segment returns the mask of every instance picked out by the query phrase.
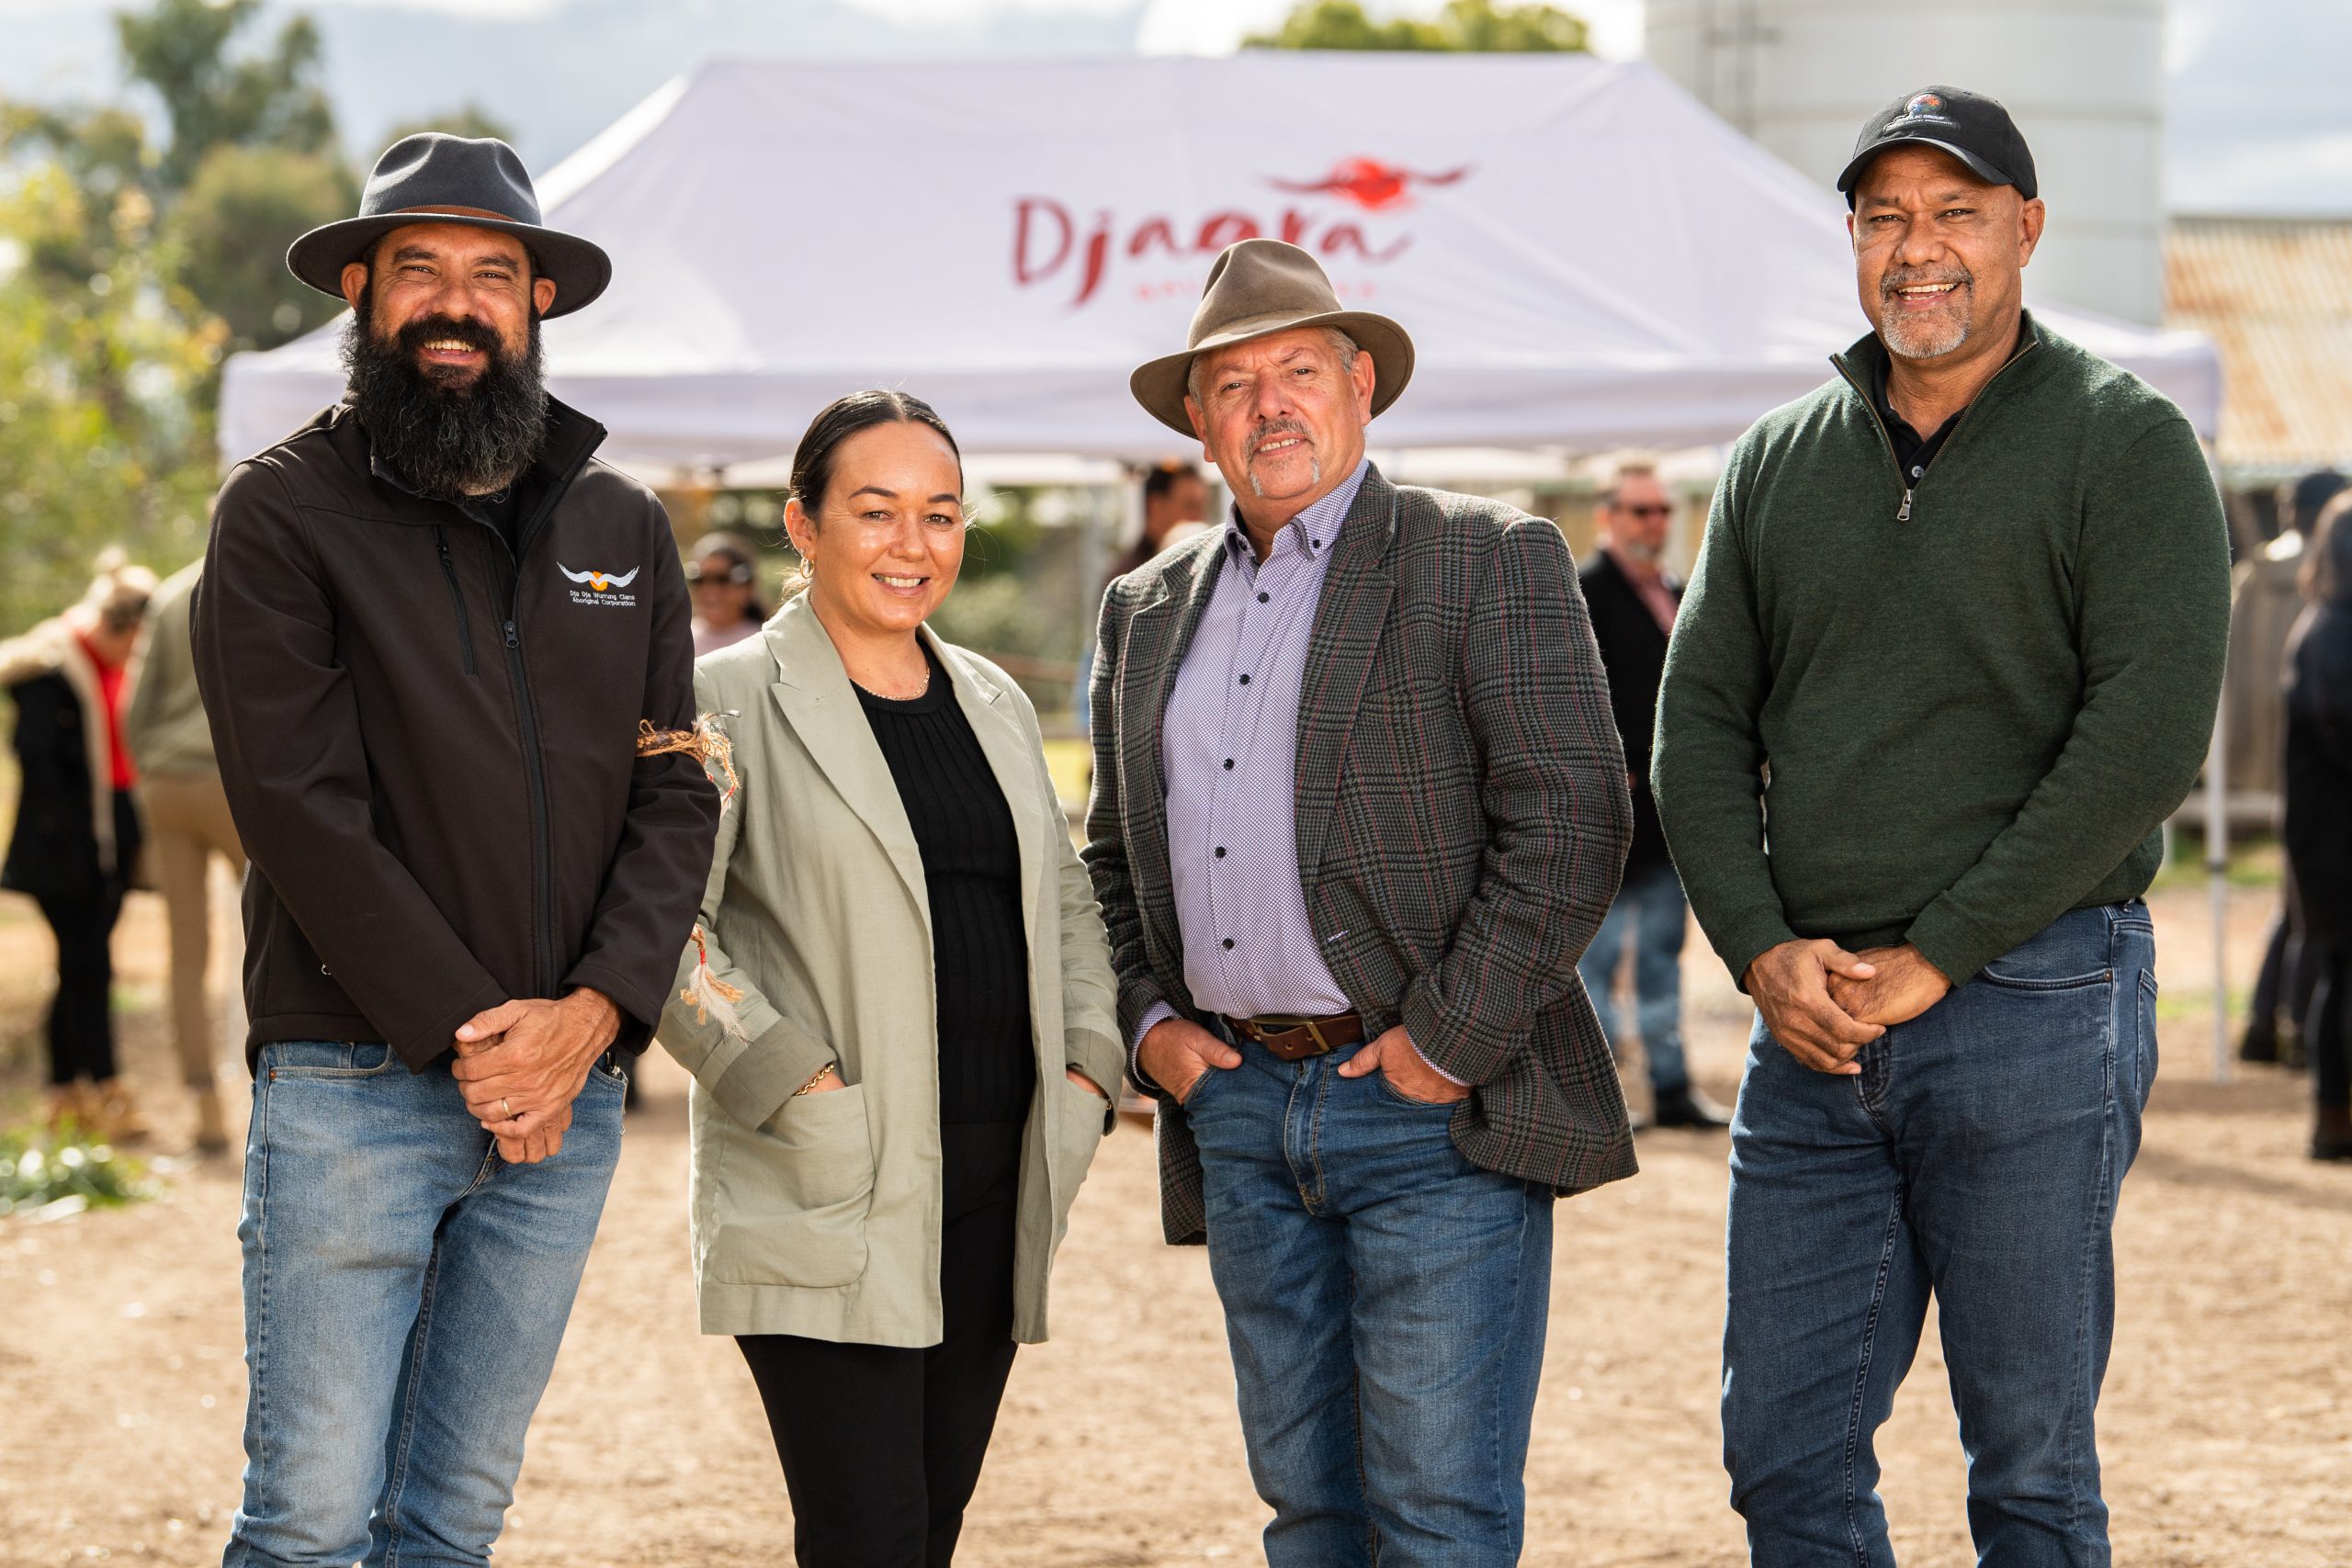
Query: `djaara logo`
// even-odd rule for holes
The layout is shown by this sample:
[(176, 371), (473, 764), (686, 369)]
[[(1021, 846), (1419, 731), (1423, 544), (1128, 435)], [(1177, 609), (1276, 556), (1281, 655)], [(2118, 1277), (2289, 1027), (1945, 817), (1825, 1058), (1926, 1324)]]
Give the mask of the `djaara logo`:
[(1373, 212), (1410, 208), (1412, 186), (1450, 186), (1472, 172), (1468, 165), (1436, 174), (1425, 174), (1362, 155), (1341, 160), (1321, 181), (1298, 182), (1269, 177), (1268, 184), (1280, 190), (1298, 194), (1321, 194), (1340, 197)]
[[(1429, 175), (1363, 155), (1343, 159), (1322, 179), (1304, 181), (1265, 176), (1264, 184), (1293, 197), (1270, 212), (1255, 203), (1182, 215), (1149, 211), (1139, 217), (1106, 206), (1091, 212), (1046, 196), (1021, 197), (1013, 203), (1012, 270), (1015, 285), (1026, 289), (1055, 283), (1070, 288), (1069, 308), (1084, 307), (1123, 269), (1185, 267), (1135, 283), (1139, 292), (1179, 298), (1198, 292), (1199, 279), (1191, 267), (1242, 240), (1271, 236), (1308, 250), (1328, 264), (1355, 263), (1364, 271), (1395, 262), (1413, 243), (1413, 233), (1362, 221), (1326, 204), (1335, 199), (1386, 220), (1410, 209), (1414, 188), (1454, 184), (1472, 173), (1470, 165)], [(1362, 272), (1332, 280), (1344, 298), (1367, 296), (1374, 286)]]
[(575, 587), (569, 595), (574, 604), (616, 607), (628, 607), (634, 604), (633, 595), (616, 591), (629, 587), (641, 569), (634, 568), (626, 573), (618, 574), (594, 570), (574, 571), (558, 561), (559, 570), (571, 583), (587, 585), (588, 592)]

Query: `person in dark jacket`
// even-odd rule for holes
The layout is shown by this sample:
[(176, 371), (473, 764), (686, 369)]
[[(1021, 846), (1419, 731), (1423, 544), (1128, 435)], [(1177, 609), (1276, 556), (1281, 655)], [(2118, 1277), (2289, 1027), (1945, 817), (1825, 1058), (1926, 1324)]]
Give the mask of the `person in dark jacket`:
[(1579, 579), (1610, 685), (1612, 710), (1626, 756), (1633, 811), (1633, 835), (1621, 891), (1578, 967), (1612, 1048), (1621, 1043), (1620, 1019), (1611, 993), (1626, 947), (1633, 948), (1637, 1024), (1652, 1089), (1652, 1125), (1716, 1129), (1729, 1123), (1724, 1110), (1690, 1087), (1679, 1026), (1680, 959), (1688, 921), (1688, 902), (1666, 846), (1648, 778), (1657, 694), (1683, 585), (1660, 565), (1673, 507), (1653, 465), (1630, 462), (1619, 468), (1596, 513), (1601, 547), (1579, 571)]
[[(2252, 666), (2279, 683), (2253, 686), (2248, 702), (2225, 701), (2233, 734), (2243, 725), (2248, 741), (2275, 749), (2262, 760), (2262, 778), (2282, 764), (2284, 747), (2283, 670), (2285, 644), (2304, 607), (2302, 580), (2318, 516), (2352, 481), (2332, 469), (2320, 469), (2281, 489), (2279, 535), (2233, 569), (2231, 667)], [(2248, 1005), (2248, 1019), (2238, 1054), (2244, 1061), (2301, 1068), (2308, 1059), (2301, 1027), (2308, 1012), (2315, 976), (2304, 958), (2298, 895), (2291, 870), (2282, 878), (2280, 906), (2274, 918)], [(2232, 782), (2245, 778), (2233, 757), (2227, 773)], [(2249, 724), (2241, 707), (2254, 709)]]
[(47, 1021), (51, 1077), (46, 1103), (47, 1123), (119, 1141), (141, 1137), (148, 1129), (119, 1075), (111, 1010), (110, 940), (141, 846), (141, 827), (130, 792), (133, 773), (120, 727), (125, 676), (155, 577), (109, 550), (85, 596), (69, 611), (0, 646), (0, 684), (8, 688), (18, 715), (13, 741), (20, 779), (18, 808), (5, 863), (0, 864), (0, 886), (33, 897), (56, 938), (58, 983)]
[(218, 503), (193, 621), (198, 681), (233, 816), (254, 868), (246, 886), (248, 1059), (256, 1075), (242, 1225), (250, 1385), (243, 1492), (226, 1568), (405, 1557), (480, 1565), (497, 1537), (618, 1155), (625, 1063), (646, 1046), (694, 919), (713, 845), (718, 801), (694, 756), (673, 748), (694, 730), (690, 607), (670, 525), (650, 492), (593, 457), (602, 428), (545, 393), (537, 322), (590, 303), (610, 276), (600, 249), (542, 225), (527, 173), (503, 142), (425, 133), (394, 144), (368, 178), (359, 216), (305, 234), (287, 256), (295, 276), (349, 302), (347, 399), (232, 472)]
[(2290, 635), (2286, 671), (2285, 846), (2297, 889), (2304, 956), (2314, 979), (2302, 1026), (2313, 1070), (2316, 1122), (2310, 1151), (2315, 1160), (2352, 1160), (2352, 494), (2340, 495), (2324, 511), (2305, 554), (2301, 584), (2309, 604)]

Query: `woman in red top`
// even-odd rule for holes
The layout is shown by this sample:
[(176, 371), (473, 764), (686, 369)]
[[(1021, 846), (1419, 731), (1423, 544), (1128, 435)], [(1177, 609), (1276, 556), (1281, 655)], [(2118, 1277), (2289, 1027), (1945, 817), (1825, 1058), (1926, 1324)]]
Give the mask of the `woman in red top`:
[(119, 1077), (109, 1003), (112, 976), (109, 944), (141, 838), (130, 794), (133, 773), (119, 725), (126, 671), (155, 578), (146, 569), (125, 564), (119, 551), (108, 551), (85, 599), (65, 613), (0, 648), (0, 684), (8, 687), (18, 713), (14, 740), (21, 784), (15, 829), (0, 874), (0, 886), (32, 896), (57, 936), (59, 986), (47, 1021), (52, 1077), (47, 1111), (52, 1127), (70, 1122), (108, 1139), (135, 1139), (149, 1131)]

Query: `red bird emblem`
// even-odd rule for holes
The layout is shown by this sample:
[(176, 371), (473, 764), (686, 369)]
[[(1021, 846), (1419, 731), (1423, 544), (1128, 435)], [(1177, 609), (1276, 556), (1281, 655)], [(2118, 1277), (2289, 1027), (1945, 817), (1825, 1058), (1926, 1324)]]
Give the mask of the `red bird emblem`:
[(1349, 200), (1370, 211), (1385, 210), (1410, 205), (1412, 186), (1446, 186), (1456, 182), (1472, 171), (1467, 165), (1440, 174), (1425, 174), (1362, 156), (1341, 160), (1326, 178), (1312, 182), (1295, 182), (1271, 177), (1267, 183), (1278, 189), (1297, 194), (1328, 194)]

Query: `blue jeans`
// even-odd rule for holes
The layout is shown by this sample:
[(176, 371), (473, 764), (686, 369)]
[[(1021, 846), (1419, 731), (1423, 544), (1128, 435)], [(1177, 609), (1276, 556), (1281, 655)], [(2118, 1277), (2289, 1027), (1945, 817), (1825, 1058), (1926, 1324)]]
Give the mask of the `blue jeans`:
[(558, 1156), (532, 1166), (502, 1162), (446, 1069), (413, 1075), (382, 1044), (279, 1043), (261, 1051), (247, 1146), (242, 1239), (249, 1388), (243, 1492), (223, 1568), (481, 1567), (498, 1534), (522, 1459), (525, 1432), (549, 1375), (620, 1148), (623, 1078), (605, 1064), (592, 1069)]
[(1451, 1143), (1451, 1108), (1403, 1100), (1377, 1072), (1351, 1080), (1335, 1071), (1350, 1051), (1288, 1065), (1256, 1044), (1243, 1044), (1241, 1066), (1207, 1073), (1182, 1111), (1202, 1152), (1211, 1270), (1227, 1316), (1241, 1420), (1257, 1492), (1275, 1511), (1262, 1541), (1270, 1568), (1341, 1568), (1508, 1565), (1518, 1562), (1523, 1524), (1523, 1472), (1546, 1326), (1553, 1203), (1550, 1190), (1475, 1167)]
[(1894, 1562), (1878, 1495), (1873, 1438), (1912, 1360), (1932, 1292), (1968, 1468), (1968, 1517), (1980, 1562), (2000, 1568), (2108, 1564), (2107, 1512), (2100, 1495), (2093, 1416), (2110, 1343), (2114, 1300), (2111, 1223), (2155, 1068), (2154, 938), (2146, 907), (2137, 901), (2066, 914), (1922, 1014), (1862, 1048), (1859, 1077), (1812, 1073), (1757, 1025), (1734, 1122), (1723, 1409), (1726, 1464), (1757, 1568), (1889, 1568)]
[(1672, 863), (1664, 860), (1628, 874), (1601, 926), (1578, 964), (1579, 973), (1607, 1037), (1613, 1047), (1622, 1040), (1613, 987), (1622, 955), (1629, 941), (1634, 949), (1635, 1023), (1643, 1046), (1654, 1095), (1686, 1090), (1688, 1082), (1680, 1025), (1680, 960), (1687, 927), (1688, 903)]

